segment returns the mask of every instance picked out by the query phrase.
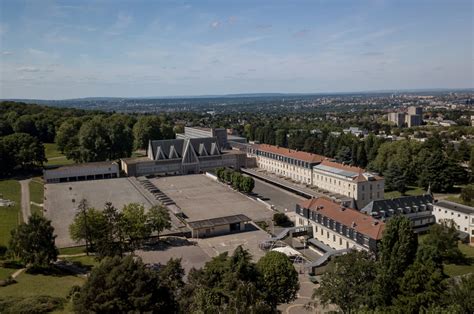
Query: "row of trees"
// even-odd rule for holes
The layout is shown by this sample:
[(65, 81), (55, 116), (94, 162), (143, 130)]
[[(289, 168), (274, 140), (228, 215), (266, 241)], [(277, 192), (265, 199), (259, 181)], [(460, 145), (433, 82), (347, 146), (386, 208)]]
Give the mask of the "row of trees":
[(229, 184), (235, 189), (241, 192), (247, 193), (251, 193), (255, 187), (255, 183), (254, 179), (248, 176), (244, 176), (239, 172), (231, 169), (225, 168), (220, 168), (216, 170), (216, 174), (219, 180), (224, 183)]
[(232, 255), (223, 253), (206, 263), (202, 269), (189, 271), (187, 282), (183, 280), (184, 272), (179, 259), (172, 259), (157, 271), (146, 268), (141, 260), (128, 256), (124, 258), (116, 257), (108, 257), (95, 267), (83, 287), (75, 287), (73, 297), (75, 312), (120, 313), (139, 312), (170, 313), (274, 313), (278, 305), (294, 300), (299, 289), (298, 276), (292, 264), (284, 254), (277, 252), (269, 252), (256, 263), (252, 262), (250, 253), (238, 246)]
[(59, 128), (57, 133), (56, 140), (58, 147), (69, 159), (73, 159), (77, 162), (88, 162), (95, 161), (112, 160), (125, 157), (129, 157), (134, 149), (143, 149), (147, 147), (149, 140), (154, 140), (174, 138), (173, 128), (158, 116), (144, 116), (137, 119), (131, 116), (121, 115), (116, 114), (109, 117), (96, 116), (91, 119), (84, 121), (78, 118), (72, 118), (63, 122)]
[(320, 287), (315, 290), (314, 294), (324, 306), (331, 303), (338, 305), (344, 313), (360, 311), (372, 312), (415, 313), (431, 311), (431, 312), (470, 313), (474, 310), (473, 295), (474, 276), (469, 277), (459, 282), (452, 281), (444, 274), (443, 262), (462, 262), (464, 258), (457, 245), (457, 232), (453, 224), (433, 225), (425, 239), (419, 244), (417, 236), (412, 230), (409, 219), (403, 216), (398, 216), (391, 219), (388, 223), (382, 240), (380, 249), (376, 257), (372, 256), (365, 252), (353, 252), (337, 258), (330, 264), (329, 269), (322, 277)]
[(167, 209), (160, 206), (153, 206), (145, 214), (145, 209), (143, 205), (135, 203), (126, 204), (121, 211), (114, 207), (110, 202), (106, 203), (104, 209), (101, 211), (87, 205), (87, 201), (83, 199), (78, 206), (78, 210), (72, 224), (69, 227), (70, 237), (77, 242), (85, 241), (87, 252), (96, 252), (99, 257), (122, 255), (126, 252), (132, 252), (140, 247), (143, 241), (148, 238), (154, 233), (158, 236), (163, 230), (171, 228), (171, 218)]

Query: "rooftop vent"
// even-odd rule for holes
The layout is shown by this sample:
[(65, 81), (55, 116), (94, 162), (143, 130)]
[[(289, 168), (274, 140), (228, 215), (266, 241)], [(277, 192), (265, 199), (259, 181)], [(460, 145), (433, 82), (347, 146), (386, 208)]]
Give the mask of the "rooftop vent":
[(356, 223), (353, 221), (351, 225), (352, 228), (355, 228), (356, 227)]

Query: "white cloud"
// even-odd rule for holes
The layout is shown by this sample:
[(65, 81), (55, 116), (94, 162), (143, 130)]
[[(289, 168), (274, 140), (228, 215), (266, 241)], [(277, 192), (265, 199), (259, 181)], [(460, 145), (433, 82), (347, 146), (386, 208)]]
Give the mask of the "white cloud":
[(1, 54), (4, 56), (12, 55), (14, 53), (10, 51), (3, 51)]
[(131, 15), (122, 12), (118, 13), (117, 18), (115, 22), (109, 29), (105, 31), (105, 34), (115, 36), (115, 35), (119, 35), (133, 22), (133, 18)]
[(215, 29), (220, 27), (222, 24), (220, 21), (215, 21), (211, 23), (210, 26)]
[(17, 71), (22, 72), (40, 72), (41, 70), (39, 68), (31, 66), (24, 66), (17, 68)]

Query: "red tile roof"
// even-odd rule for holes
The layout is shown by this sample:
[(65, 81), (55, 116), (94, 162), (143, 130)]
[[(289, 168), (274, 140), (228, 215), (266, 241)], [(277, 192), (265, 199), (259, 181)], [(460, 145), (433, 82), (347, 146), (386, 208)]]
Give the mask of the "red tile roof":
[(265, 144), (258, 144), (258, 149), (262, 151), (272, 153), (291, 158), (311, 163), (319, 163), (323, 161), (325, 157), (323, 156), (306, 152), (293, 150), (277, 146)]
[[(323, 197), (310, 199), (299, 204), (303, 208), (307, 208), (311, 210), (316, 211), (322, 215), (355, 230), (360, 233), (377, 240), (381, 239), (385, 224), (381, 221), (360, 212), (354, 209), (350, 208), (341, 209), (341, 205)], [(352, 226), (354, 222), (355, 226), (353, 228)]]

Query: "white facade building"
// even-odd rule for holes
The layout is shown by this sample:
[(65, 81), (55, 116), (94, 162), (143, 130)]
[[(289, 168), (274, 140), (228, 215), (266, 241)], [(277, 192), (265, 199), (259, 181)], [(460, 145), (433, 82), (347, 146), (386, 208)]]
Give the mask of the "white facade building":
[(474, 208), (472, 207), (444, 200), (441, 200), (434, 203), (433, 208), (433, 213), (436, 218), (436, 223), (441, 223), (448, 220), (453, 220), (459, 232), (465, 234), (469, 235), (469, 241), (470, 245), (474, 246)]

